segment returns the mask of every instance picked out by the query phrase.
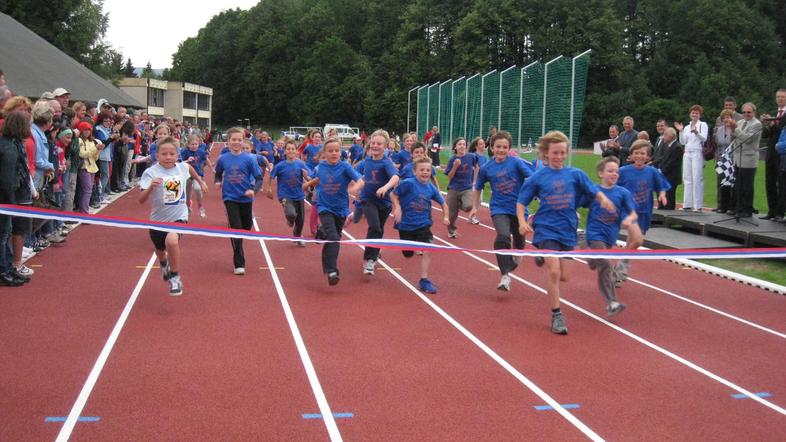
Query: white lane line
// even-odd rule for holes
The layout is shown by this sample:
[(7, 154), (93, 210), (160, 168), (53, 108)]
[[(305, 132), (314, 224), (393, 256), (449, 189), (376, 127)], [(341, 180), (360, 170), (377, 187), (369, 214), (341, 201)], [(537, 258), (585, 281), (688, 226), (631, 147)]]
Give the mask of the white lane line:
[[(394, 276), (424, 302), (446, 320), (455, 328), (520, 382), (537, 395), (561, 415), (590, 439), (594, 441), (603, 441), (604, 439), (568, 411), (559, 403), (495, 352), (487, 345), (423, 294), (397, 272), (382, 260), (378, 260), (390, 274)], [(353, 241), (355, 239), (352, 235), (345, 231), (341, 232)], [(362, 246), (357, 246), (362, 249)]]
[(117, 339), (146, 280), (156, 259), (155, 252), (147, 264), (121, 314), (95, 363), (76, 400), (67, 418), (56, 439), (57, 442), (65, 442), (70, 438), (71, 434), (102, 371)]
[[(300, 332), (280, 281), (275, 267), (264, 240), (259, 240), (266, 262), (271, 274), (277, 293), (303, 365), (323, 419), (330, 437), (331, 441), (338, 442), (343, 440), (336, 423), (326, 397), (322, 388)], [(259, 231), (258, 225), (255, 218), (253, 224), (256, 231)]]
[[(608, 321), (577, 305), (561, 297), (562, 303), (611, 328), (668, 357), (742, 394), (783, 415), (786, 415), (786, 409), (781, 407), (766, 400), (720, 376), (713, 373), (688, 360), (633, 333)], [(527, 281), (510, 272), (510, 277), (544, 294), (548, 293), (544, 289), (534, 284)], [(469, 252), (463, 251), (461, 252), (491, 267), (499, 268), (496, 265)], [(433, 237), (448, 246), (455, 247), (457, 246), (436, 236)]]
[[(649, 288), (701, 308), (757, 329), (781, 338), (786, 340), (786, 334), (780, 332), (764, 326), (707, 305), (664, 289), (658, 287), (637, 279), (628, 277), (628, 280), (635, 283)], [(481, 223), (479, 225), (490, 230), (495, 229), (491, 226)], [(587, 264), (585, 260), (575, 258), (576, 261)], [(434, 209), (441, 211), (440, 207), (434, 207)], [(459, 216), (459, 218), (469, 220), (463, 216)], [(531, 244), (528, 240), (527, 242)]]

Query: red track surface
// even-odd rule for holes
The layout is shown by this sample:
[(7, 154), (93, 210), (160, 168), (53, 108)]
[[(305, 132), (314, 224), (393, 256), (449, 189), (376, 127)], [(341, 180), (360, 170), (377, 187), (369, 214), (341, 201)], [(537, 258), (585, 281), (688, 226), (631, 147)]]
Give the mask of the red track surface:
[[(77, 422), (72, 440), (326, 440), (329, 436), (322, 419), (303, 419), (303, 413), (320, 413), (271, 277), (258, 242), (246, 241), (247, 276), (233, 276), (229, 240), (188, 236), (182, 240), (184, 296), (171, 299), (157, 269), (151, 271), (81, 414), (100, 417), (100, 422)], [(320, 246), (272, 241), (266, 244), (332, 413), (354, 413), (353, 417), (335, 419), (345, 440), (580, 440), (587, 436), (555, 411), (536, 411), (545, 402), (387, 271), (380, 269), (373, 278), (361, 275), (362, 251), (355, 246), (342, 246), (339, 263), (342, 278), (339, 286), (329, 287), (320, 265)], [(499, 272), (463, 253), (435, 254), (431, 272), (440, 294), (427, 296), (523, 375), (561, 404), (580, 404), (568, 412), (605, 439), (717, 439), (786, 440), (786, 416), (753, 400), (732, 398), (737, 391), (564, 304), (570, 336), (551, 335), (547, 300), (543, 293), (514, 280), (510, 294), (495, 290)], [(153, 251), (146, 232), (83, 225), (73, 232), (65, 246), (45, 251), (28, 263), (38, 265), (33, 282), (22, 289), (0, 289), (0, 423), (0, 440), (54, 440), (63, 423), (44, 423), (47, 416), (67, 416)], [(749, 391), (771, 393), (763, 399), (784, 408), (786, 339), (746, 325), (629, 281), (618, 293), (629, 308), (611, 322)], [(663, 261), (636, 261), (630, 276), (785, 334), (786, 298)], [(563, 285), (563, 298), (605, 319), (593, 272), (576, 261), (571, 281)], [(288, 233), (280, 206), (265, 198), (258, 198), (254, 212), (263, 231)], [(455, 245), (491, 249), (494, 231), (462, 222)], [(405, 259), (396, 251), (383, 251), (383, 260), (414, 285), (419, 275), (419, 258)], [(146, 218), (148, 207), (137, 204), (135, 191), (107, 207), (107, 214)], [(225, 225), (225, 215), (217, 191), (207, 196), (208, 225)], [(526, 258), (515, 274), (543, 288), (546, 274)], [(365, 222), (346, 230), (356, 238), (365, 238)], [(435, 235), (445, 238), (444, 226), (434, 226)], [(398, 237), (388, 222), (386, 237)], [(493, 254), (479, 257), (495, 264)]]

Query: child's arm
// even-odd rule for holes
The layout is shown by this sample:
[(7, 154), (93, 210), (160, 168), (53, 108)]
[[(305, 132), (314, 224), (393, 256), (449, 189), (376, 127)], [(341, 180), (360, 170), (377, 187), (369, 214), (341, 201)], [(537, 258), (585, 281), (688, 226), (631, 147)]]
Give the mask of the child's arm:
[(442, 203), (443, 219), (443, 224), (447, 226), (448, 225), (450, 225), (449, 214), (449, 208), (446, 201)]
[(478, 207), (480, 206), (481, 192), (481, 190), (473, 190), (472, 204), (472, 208), (467, 216), (471, 219), (476, 215), (478, 211)]
[(357, 197), (357, 196), (362, 189), (365, 184), (365, 183), (363, 178), (359, 178), (359, 179), (355, 181), (348, 187), (348, 191), (352, 196)]
[(520, 203), (516, 203), (516, 209), (517, 217), (519, 225), (519, 233), (524, 236), (534, 231), (531, 226), (530, 226), (525, 217), (526, 210), (526, 206)]
[(316, 177), (303, 183), (302, 188), (304, 191), (308, 191), (308, 189), (319, 184), (319, 179), (320, 178)]
[(461, 162), (460, 160), (456, 158), (452, 158), (452, 161), (449, 162), (447, 166), (448, 171), (447, 172), (447, 176), (449, 180), (452, 180), (455, 175), (458, 168), (456, 165), (456, 162), (459, 162), (459, 167)]
[(394, 174), (385, 185), (384, 185), (377, 190), (376, 195), (380, 198), (384, 197), (387, 192), (398, 184), (401, 178), (396, 174)]
[(615, 212), (616, 208), (612, 201), (607, 198), (603, 192), (598, 191), (595, 197), (596, 201), (598, 201), (601, 206), (609, 212)]
[(154, 189), (163, 184), (163, 178), (157, 177), (152, 180), (150, 186), (147, 188), (142, 190), (138, 200), (140, 204), (144, 204), (148, 199), (150, 194)]
[(393, 191), (390, 196), (392, 204), (392, 214), (394, 219), (394, 223), (398, 224), (401, 220), (402, 215), (400, 203), (398, 195)]
[(214, 170), (214, 180), (216, 187), (220, 188), (222, 186), (223, 174), (223, 164), (221, 160), (222, 159), (219, 159), (216, 164)]
[(277, 178), (276, 178), (271, 175), (271, 177), (268, 181), (268, 184), (265, 189), (267, 197), (270, 199), (273, 199), (273, 194), (272, 189), (274, 181), (276, 184), (277, 182)]
[(198, 182), (204, 194), (208, 194), (208, 189), (206, 184), (202, 178), (202, 177), (198, 175), (194, 168), (189, 164), (187, 164), (189, 169), (189, 174), (192, 179)]
[(658, 194), (658, 200), (663, 206), (667, 205), (667, 202), (666, 191), (660, 191)]

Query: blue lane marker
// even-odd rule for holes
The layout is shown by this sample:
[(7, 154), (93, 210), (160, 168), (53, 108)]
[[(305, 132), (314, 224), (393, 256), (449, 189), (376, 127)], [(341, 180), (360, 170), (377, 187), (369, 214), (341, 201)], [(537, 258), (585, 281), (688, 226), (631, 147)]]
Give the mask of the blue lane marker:
[[(77, 419), (78, 422), (96, 422), (100, 421), (100, 417), (94, 416), (84, 416)], [(67, 415), (62, 417), (46, 417), (44, 422), (65, 422), (67, 419)]]
[[(324, 418), (322, 414), (302, 414), (302, 418), (305, 419), (320, 419)], [(336, 418), (350, 418), (354, 417), (354, 413), (333, 413), (333, 417)]]
[[(772, 395), (771, 393), (767, 392), (757, 392), (753, 395), (760, 397), (771, 397)], [(745, 399), (749, 398), (747, 395), (743, 394), (732, 394), (731, 396), (736, 399)]]
[[(539, 411), (553, 410), (554, 409), (552, 406), (548, 405), (541, 405), (537, 406), (534, 406), (535, 409)], [(573, 409), (580, 408), (580, 404), (561, 404), (561, 407), (565, 409)]]

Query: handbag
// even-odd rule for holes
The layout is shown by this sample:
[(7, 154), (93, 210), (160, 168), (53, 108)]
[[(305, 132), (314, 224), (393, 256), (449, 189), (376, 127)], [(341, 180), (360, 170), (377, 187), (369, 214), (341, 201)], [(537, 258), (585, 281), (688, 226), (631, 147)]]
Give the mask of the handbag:
[(51, 209), (59, 209), (59, 206), (54, 197), (54, 193), (52, 190), (51, 182), (51, 178), (45, 176), (42, 182), (41, 187), (36, 189), (38, 193), (38, 198), (33, 200), (33, 206), (38, 208)]
[(714, 134), (714, 130), (708, 130), (708, 134), (707, 138), (702, 146), (702, 151), (705, 162), (714, 159), (716, 155), (717, 146)]

